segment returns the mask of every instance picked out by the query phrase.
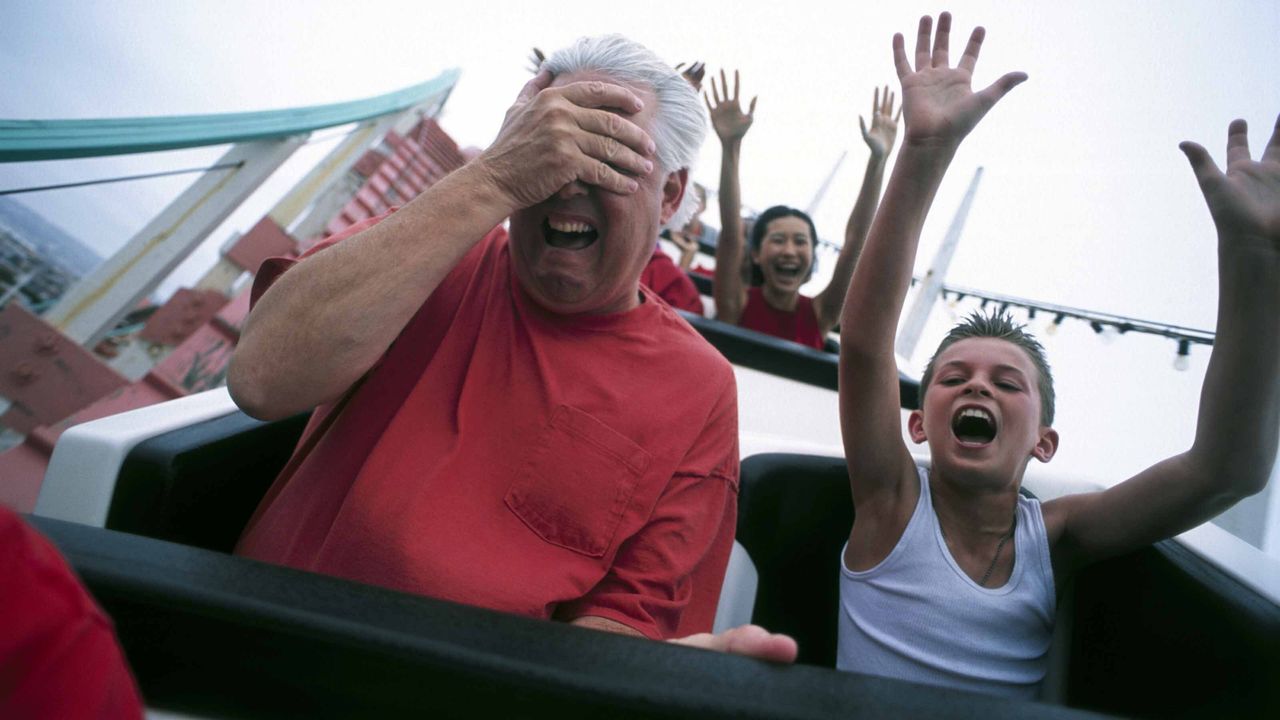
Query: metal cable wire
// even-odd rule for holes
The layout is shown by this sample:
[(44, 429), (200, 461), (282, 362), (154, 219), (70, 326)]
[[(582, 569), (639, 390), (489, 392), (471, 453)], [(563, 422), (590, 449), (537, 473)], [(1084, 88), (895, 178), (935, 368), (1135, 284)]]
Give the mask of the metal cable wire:
[(69, 183), (0, 190), (0, 196), (55, 190), (138, 180), (225, 169), (236, 169), (242, 167), (244, 163), (240, 162), (220, 164), (204, 167), (190, 168), (175, 170), (99, 179)]

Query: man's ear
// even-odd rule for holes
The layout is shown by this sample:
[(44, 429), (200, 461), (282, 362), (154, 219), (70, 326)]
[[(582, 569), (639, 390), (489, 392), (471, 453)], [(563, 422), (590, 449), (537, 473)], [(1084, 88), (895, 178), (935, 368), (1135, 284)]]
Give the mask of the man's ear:
[(908, 429), (911, 439), (917, 444), (924, 443), (927, 439), (924, 428), (923, 413), (919, 410), (912, 410), (908, 419)]
[(688, 182), (688, 168), (682, 168), (676, 171), (669, 173), (664, 181), (662, 192), (661, 221), (663, 224), (667, 223), (679, 208), (685, 194)]
[(1039, 439), (1032, 452), (1032, 456), (1042, 463), (1048, 463), (1056, 453), (1059, 443), (1059, 435), (1055, 430), (1049, 427), (1041, 428)]

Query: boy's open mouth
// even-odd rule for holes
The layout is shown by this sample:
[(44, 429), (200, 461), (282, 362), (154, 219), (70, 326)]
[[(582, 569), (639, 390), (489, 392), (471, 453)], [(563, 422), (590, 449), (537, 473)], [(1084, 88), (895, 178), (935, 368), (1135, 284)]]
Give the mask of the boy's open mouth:
[(962, 444), (969, 445), (984, 445), (994, 441), (998, 431), (997, 425), (992, 415), (984, 409), (969, 407), (961, 410), (953, 417), (952, 424), (953, 433)]
[(575, 221), (552, 220), (548, 218), (543, 221), (543, 232), (545, 241), (552, 247), (569, 250), (581, 250), (593, 244), (598, 239), (598, 230), (587, 222)]

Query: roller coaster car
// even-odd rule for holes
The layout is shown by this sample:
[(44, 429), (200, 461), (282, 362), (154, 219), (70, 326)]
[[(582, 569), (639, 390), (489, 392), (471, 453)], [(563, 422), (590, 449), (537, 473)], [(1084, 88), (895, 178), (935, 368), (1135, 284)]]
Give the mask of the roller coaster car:
[[(743, 462), (738, 538), (758, 576), (758, 590), (747, 602), (752, 620), (800, 640), (801, 665), (785, 667), (496, 613), (247, 560), (226, 554), (302, 431), (302, 416), (268, 424), (244, 416), (220, 389), (71, 428), (59, 442), (32, 522), (57, 542), (111, 615), (150, 705), (217, 717), (390, 716), (426, 711), (439, 715), (727, 717), (1076, 717), (1080, 709), (1147, 717), (1273, 717), (1280, 700), (1280, 605), (1173, 540), (1098, 565), (1079, 575), (1059, 612), (1064, 641), (1048, 691), (1069, 706), (1011, 701), (833, 671), (838, 553), (853, 517), (841, 458), (778, 454), (750, 456)], [(738, 584), (741, 568), (725, 581)]]
[[(742, 464), (738, 532), (716, 619), (717, 629), (751, 621), (798, 638), (801, 664), (786, 667), (497, 613), (257, 562), (229, 554), (248, 518), (295, 446), (305, 415), (265, 424), (243, 415), (222, 388), (77, 426), (60, 436), (32, 520), (59, 544), (114, 621), (150, 705), (217, 717), (330, 717), (419, 715), (603, 717), (1076, 717), (1086, 710), (1150, 717), (1277, 716), (1280, 692), (1280, 564), (1212, 525), (1088, 569), (1062, 595), (1045, 703), (1018, 702), (834, 671), (839, 555), (854, 516), (843, 459), (815, 454), (759, 454), (774, 447), (839, 447), (834, 422), (837, 369), (835, 356), (686, 313), (685, 318), (734, 364), (739, 383), (742, 448), (751, 455)], [(1025, 483), (1043, 499), (1082, 488), (1037, 470)], [(902, 408), (916, 406), (917, 382), (901, 375)]]

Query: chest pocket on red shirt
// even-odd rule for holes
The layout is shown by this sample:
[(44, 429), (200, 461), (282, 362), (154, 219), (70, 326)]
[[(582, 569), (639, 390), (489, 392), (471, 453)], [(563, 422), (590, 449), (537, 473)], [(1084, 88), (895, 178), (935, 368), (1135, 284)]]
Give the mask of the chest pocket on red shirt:
[(555, 411), (505, 497), (505, 502), (512, 512), (545, 541), (591, 557), (602, 557), (611, 545), (638, 483), (652, 461), (648, 452), (586, 412), (567, 405), (560, 405)]

